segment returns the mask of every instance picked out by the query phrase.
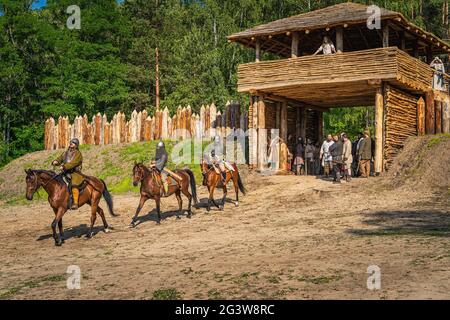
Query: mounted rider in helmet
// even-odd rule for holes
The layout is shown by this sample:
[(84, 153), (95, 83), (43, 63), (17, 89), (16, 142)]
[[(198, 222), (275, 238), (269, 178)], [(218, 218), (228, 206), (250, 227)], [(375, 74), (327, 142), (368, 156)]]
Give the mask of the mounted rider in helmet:
[(211, 153), (209, 157), (208, 155), (209, 160), (209, 164), (211, 164), (216, 172), (217, 173), (221, 175), (223, 183), (224, 182), (226, 181), (226, 171), (227, 167), (230, 171), (234, 171), (234, 170), (230, 164), (229, 164), (224, 160), (223, 147), (222, 141), (218, 135), (214, 137), (213, 150), (212, 148)]
[(167, 179), (168, 175), (175, 179), (175, 181), (179, 183), (182, 179), (181, 177), (167, 168), (166, 167), (168, 160), (168, 154), (166, 151), (164, 142), (160, 141), (157, 146), (156, 151), (155, 159), (150, 166), (155, 169), (160, 173), (164, 191), (164, 195), (168, 194), (169, 185)]
[(70, 141), (69, 148), (51, 163), (54, 166), (60, 166), (60, 170), (62, 171), (66, 178), (69, 182), (69, 190), (71, 189), (73, 199), (71, 209), (74, 210), (78, 209), (79, 197), (79, 189), (84, 181), (84, 179), (81, 173), (83, 159), (79, 147), (80, 142), (76, 137)]

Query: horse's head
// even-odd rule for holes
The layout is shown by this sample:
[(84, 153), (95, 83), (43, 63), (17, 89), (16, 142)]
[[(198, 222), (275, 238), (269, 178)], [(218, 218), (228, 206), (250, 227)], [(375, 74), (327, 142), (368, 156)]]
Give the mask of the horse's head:
[(133, 186), (136, 186), (144, 179), (145, 175), (145, 166), (141, 163), (136, 163), (135, 161), (133, 169)]
[(26, 170), (25, 169), (26, 177), (26, 199), (30, 201), (34, 198), (33, 197), (34, 193), (38, 190), (41, 185), (41, 182), (36, 172), (30, 169)]

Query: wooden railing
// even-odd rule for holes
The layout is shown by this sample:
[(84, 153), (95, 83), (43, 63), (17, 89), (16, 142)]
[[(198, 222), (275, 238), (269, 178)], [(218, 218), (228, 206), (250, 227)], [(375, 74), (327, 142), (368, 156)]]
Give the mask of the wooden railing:
[(401, 85), (418, 90), (425, 91), (431, 88), (433, 72), (430, 66), (411, 56), (396, 47), (390, 47), (328, 55), (306, 56), (296, 58), (241, 64), (238, 69), (238, 92), (262, 91), (270, 89), (315, 84), (330, 84), (359, 81), (380, 80), (391, 82), (397, 82)]

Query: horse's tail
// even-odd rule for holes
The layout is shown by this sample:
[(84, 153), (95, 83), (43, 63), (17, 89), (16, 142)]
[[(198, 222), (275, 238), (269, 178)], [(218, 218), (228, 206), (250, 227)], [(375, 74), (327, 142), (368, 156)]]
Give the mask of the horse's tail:
[(190, 179), (190, 183), (192, 194), (194, 200), (194, 204), (198, 204), (199, 203), (197, 194), (196, 185), (195, 177), (193, 173), (190, 169), (184, 169), (185, 172), (189, 175)]
[(118, 215), (114, 213), (113, 208), (113, 202), (112, 197), (110, 193), (107, 188), (106, 184), (103, 179), (101, 182), (103, 183), (104, 187), (103, 193), (102, 193), (105, 200), (107, 204), (110, 215), (114, 217), (117, 217)]
[(243, 183), (239, 172), (237, 173), (238, 177), (238, 186), (240, 191), (245, 195), (247, 191), (246, 188), (245, 188)]

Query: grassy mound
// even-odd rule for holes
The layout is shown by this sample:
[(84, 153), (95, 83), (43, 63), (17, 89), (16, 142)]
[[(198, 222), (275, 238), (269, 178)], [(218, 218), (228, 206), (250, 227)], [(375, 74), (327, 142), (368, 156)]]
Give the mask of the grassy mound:
[[(157, 141), (151, 141), (126, 144), (101, 146), (84, 145), (80, 147), (83, 154), (83, 173), (104, 179), (111, 192), (116, 194), (139, 191), (139, 187), (132, 187), (132, 170), (134, 162), (142, 162), (148, 165), (155, 154)], [(0, 174), (0, 204), (7, 204), (26, 203), (25, 196), (25, 169), (38, 169), (53, 170), (51, 163), (63, 150), (55, 151), (42, 151), (31, 153), (13, 161), (1, 169)], [(174, 165), (171, 158), (171, 154), (176, 141), (166, 141), (166, 148), (169, 154), (169, 161), (168, 168), (172, 169), (181, 168), (189, 168), (194, 172), (197, 184), (201, 183), (201, 174), (199, 165), (184, 164)], [(41, 188), (36, 197), (47, 198), (45, 191)]]

